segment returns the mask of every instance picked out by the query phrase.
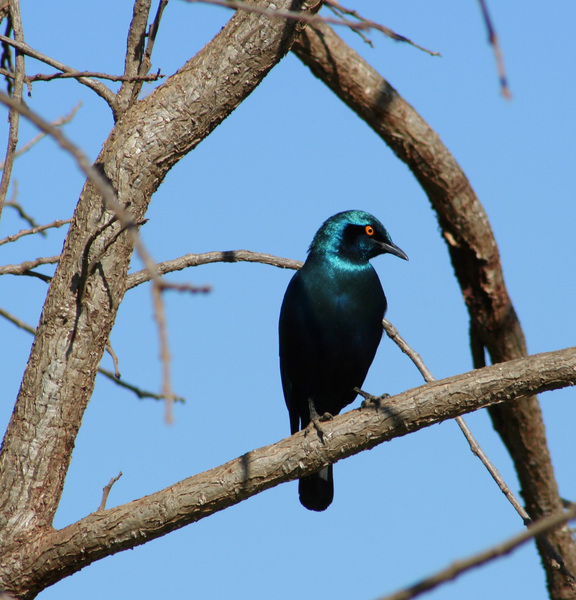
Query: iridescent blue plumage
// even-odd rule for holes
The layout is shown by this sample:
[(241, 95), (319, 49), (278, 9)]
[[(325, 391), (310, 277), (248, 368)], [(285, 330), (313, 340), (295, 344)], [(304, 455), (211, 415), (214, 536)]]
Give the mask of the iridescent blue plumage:
[[(293, 277), (287, 289), (282, 306), (279, 325), (280, 347), (280, 362), (283, 390), (289, 413), (292, 434), (305, 427), (319, 415), (326, 413), (336, 415), (357, 396), (354, 388), (362, 385), (375, 354), (382, 335), (382, 321), (387, 305), (379, 279), (369, 260), (379, 254), (388, 253), (407, 259), (403, 251), (393, 244), (385, 228), (375, 217), (363, 211), (353, 210), (336, 214), (325, 222), (314, 237), (305, 264)], [(310, 510), (326, 510), (333, 498), (332, 464), (320, 471), (299, 481), (300, 502)]]

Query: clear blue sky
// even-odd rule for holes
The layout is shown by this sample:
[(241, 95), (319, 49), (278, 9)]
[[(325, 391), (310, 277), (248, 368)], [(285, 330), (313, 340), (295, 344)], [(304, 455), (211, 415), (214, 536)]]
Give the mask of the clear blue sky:
[[(284, 484), (207, 519), (134, 550), (100, 561), (40, 594), (43, 600), (154, 598), (371, 600), (521, 530), (522, 523), (469, 449), (455, 423), (449, 422), (385, 444), (335, 465), (336, 500), (324, 514), (309, 513), (298, 504), (296, 483)], [(325, 218), (343, 209), (360, 208), (377, 215), (410, 259), (409, 263), (387, 256), (374, 260), (389, 301), (388, 317), (440, 378), (469, 370), (468, 318), (435, 218), (418, 183), (374, 133), (289, 54), (244, 104), (172, 170), (154, 198), (142, 236), (157, 261), (193, 252), (244, 248), (302, 260), (314, 233)], [(499, 243), (507, 284), (533, 353), (574, 346), (576, 291), (575, 117), (576, 5), (570, 1), (489, 4), (505, 58), (513, 99), (506, 102), (499, 93), (496, 69), (477, 1), (357, 2), (349, 6), (442, 55), (439, 59), (371, 32), (374, 50), (348, 31), (338, 30), (428, 120), (463, 167), (485, 207)], [(165, 425), (162, 404), (140, 400), (100, 377), (78, 438), (56, 526), (65, 526), (99, 507), (102, 487), (121, 470), (124, 474), (110, 494), (109, 506), (127, 502), (290, 434), (277, 365), (277, 316), (291, 272), (254, 264), (218, 264), (170, 276), (173, 281), (211, 284), (213, 292), (208, 296), (167, 295), (174, 390), (188, 401), (175, 409), (175, 424)], [(26, 41), (34, 48), (78, 69), (121, 73), (131, 2), (33, 2), (22, 3)], [(17, 161), (18, 199), (41, 224), (71, 216), (84, 181), (70, 159), (48, 139)], [(148, 286), (127, 293), (111, 337), (124, 380), (158, 391), (161, 372)], [(428, 595), (429, 599), (546, 598), (543, 573), (532, 545)], [(73, 81), (34, 84), (29, 105), (50, 120), (83, 103), (66, 133), (94, 159), (113, 125), (110, 110), (93, 92)], [(153, 67), (169, 75), (218, 32), (230, 15), (223, 9), (174, 1), (168, 5), (155, 48)], [(576, 419), (574, 390), (542, 395), (542, 405), (561, 494), (576, 500), (574, 423)], [(31, 336), (0, 320), (4, 354), (0, 365), (2, 430), (8, 421), (30, 348)], [(384, 339), (365, 385), (371, 393), (396, 393), (421, 384), (418, 372), (389, 340)], [(0, 280), (1, 306), (36, 325), (46, 289), (41, 280), (3, 276)], [(468, 423), (515, 492), (519, 489), (510, 461), (484, 411), (468, 416)], [(46, 238), (26, 239), (2, 247), (2, 265), (60, 252), (64, 231), (52, 231)], [(8, 208), (0, 225), (1, 238), (26, 226)], [(28, 59), (27, 73), (50, 72), (49, 68)], [(23, 124), (22, 142), (36, 134)]]

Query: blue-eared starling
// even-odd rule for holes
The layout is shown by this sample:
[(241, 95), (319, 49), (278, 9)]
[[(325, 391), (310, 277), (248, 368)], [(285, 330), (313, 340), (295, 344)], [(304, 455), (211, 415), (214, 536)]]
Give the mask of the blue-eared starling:
[[(381, 254), (389, 253), (407, 260), (406, 254), (394, 244), (384, 226), (371, 214), (357, 209), (336, 214), (324, 222), (312, 241), (306, 262), (289, 283), (282, 305), (279, 322), (280, 364), (283, 391), (288, 409), (292, 435), (325, 414), (336, 415), (356, 398), (357, 392), (353, 389), (361, 387), (374, 357), (382, 335), (382, 320), (388, 305), (379, 279), (369, 260)], [(309, 510), (324, 511), (333, 501), (333, 466), (329, 465), (317, 473), (299, 479), (299, 495), (301, 503)]]

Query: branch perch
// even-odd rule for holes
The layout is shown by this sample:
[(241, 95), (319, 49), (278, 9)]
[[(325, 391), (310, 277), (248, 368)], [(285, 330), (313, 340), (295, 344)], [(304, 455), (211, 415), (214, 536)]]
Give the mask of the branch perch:
[[(301, 432), (274, 444), (257, 449), (218, 467), (179, 482), (165, 489), (127, 504), (92, 514), (61, 530), (49, 533), (42, 531), (34, 542), (25, 546), (15, 544), (0, 559), (0, 570), (14, 574), (8, 591), (18, 594), (25, 590), (31, 595), (38, 591), (34, 587), (36, 581), (53, 583), (99, 559), (136, 546), (206, 517), (283, 482), (296, 479), (316, 471), (326, 465), (395, 438), (484, 407), (535, 393), (576, 384), (576, 347), (487, 367), (425, 385), (384, 400), (379, 404), (350, 411), (323, 424), (324, 439)], [(6, 570), (7, 565), (19, 567)]]

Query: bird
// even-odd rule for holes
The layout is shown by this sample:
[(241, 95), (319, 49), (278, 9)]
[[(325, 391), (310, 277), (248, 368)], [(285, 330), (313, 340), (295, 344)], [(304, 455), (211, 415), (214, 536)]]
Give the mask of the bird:
[[(354, 401), (371, 365), (382, 336), (382, 322), (387, 306), (387, 301), (377, 274), (369, 260), (386, 252), (408, 261), (408, 256), (394, 243), (382, 223), (370, 213), (359, 210), (348, 210), (334, 215), (327, 219), (314, 236), (305, 262), (292, 278), (286, 290), (279, 316), (279, 348), (282, 388), (289, 415), (291, 434), (307, 428), (311, 422), (317, 424), (321, 416), (338, 415), (342, 409)], [(334, 494), (333, 468), (332, 463), (314, 474), (299, 479), (299, 498), (302, 505), (311, 511), (323, 511), (332, 503)]]

